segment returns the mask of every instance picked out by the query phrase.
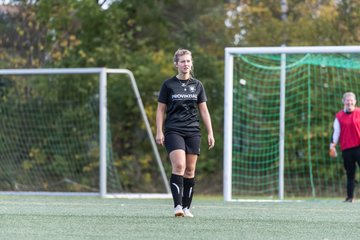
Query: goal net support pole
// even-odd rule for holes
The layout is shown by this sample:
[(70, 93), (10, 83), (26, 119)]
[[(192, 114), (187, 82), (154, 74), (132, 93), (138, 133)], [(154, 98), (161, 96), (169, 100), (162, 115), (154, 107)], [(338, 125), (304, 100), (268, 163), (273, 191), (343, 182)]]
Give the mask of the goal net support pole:
[[(0, 70), (0, 75), (39, 75), (62, 74), (99, 74), (100, 81), (99, 86), (100, 99), (99, 112), (99, 125), (100, 137), (99, 141), (100, 149), (100, 157), (99, 161), (100, 165), (99, 174), (99, 195), (102, 197), (107, 197), (107, 156), (106, 152), (107, 144), (107, 113), (107, 74), (126, 74), (130, 79), (133, 90), (134, 91), (137, 103), (140, 109), (141, 114), (146, 127), (147, 133), (150, 140), (152, 149), (153, 150), (166, 190), (168, 196), (171, 193), (166, 174), (155, 142), (153, 136), (149, 122), (144, 108), (136, 82), (132, 72), (126, 69), (89, 68), (49, 68), (47, 69), (4, 69)], [(150, 196), (150, 194), (133, 194), (137, 196)], [(68, 194), (64, 193), (64, 195), (77, 195), (76, 193), (72, 193)], [(54, 193), (54, 195), (59, 195), (59, 193)], [(28, 196), (28, 193), (24, 194)], [(50, 193), (46, 195), (52, 195)], [(94, 195), (90, 193), (89, 195)], [(126, 195), (131, 197), (131, 195)], [(81, 195), (85, 194), (78, 194)]]
[(280, 109), (279, 118), (280, 123), (279, 128), (279, 156), (278, 197), (280, 201), (284, 199), (284, 155), (285, 121), (285, 99), (286, 67), (286, 54), (301, 54), (314, 53), (318, 54), (333, 53), (360, 53), (360, 46), (319, 46), (299, 47), (301, 46), (291, 47), (283, 46), (281, 47), (233, 47), (225, 48), (224, 85), (224, 150), (223, 155), (224, 159), (223, 180), (224, 186), (223, 193), (225, 202), (233, 200), (232, 193), (233, 143), (233, 113), (234, 65), (234, 56), (240, 55), (269, 54), (277, 54), (281, 55), (280, 82)]

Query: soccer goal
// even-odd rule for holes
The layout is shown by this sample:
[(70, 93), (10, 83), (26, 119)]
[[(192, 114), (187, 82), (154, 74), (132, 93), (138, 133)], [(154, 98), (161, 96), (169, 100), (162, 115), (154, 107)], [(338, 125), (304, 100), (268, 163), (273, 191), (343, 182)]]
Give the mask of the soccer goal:
[(328, 152), (332, 131), (332, 125), (336, 112), (343, 108), (341, 101), (343, 93), (351, 91), (360, 96), (360, 46), (333, 46), (287, 47), (232, 48), (225, 48), (224, 148), (224, 199), (228, 201), (247, 198), (254, 199), (284, 200), (285, 197), (345, 197), (345, 177), (341, 157), (334, 159), (329, 158)]
[[(71, 68), (55, 69), (6, 69), (0, 70), (0, 154), (1, 158), (0, 167), (0, 194), (35, 195), (91, 195), (105, 197), (126, 197), (131, 198), (138, 197), (161, 198), (170, 196), (169, 184), (165, 172), (140, 95), (135, 79), (131, 71), (124, 69), (90, 68)], [(125, 136), (124, 129), (128, 126), (121, 128), (113, 123), (115, 118), (122, 118), (118, 114), (134, 114), (133, 121), (139, 121), (133, 136)], [(124, 187), (125, 183), (145, 185), (140, 181), (145, 177), (150, 182), (157, 182), (162, 189), (152, 188), (153, 192), (141, 192), (141, 187), (135, 192), (130, 191), (137, 188)], [(151, 163), (152, 159), (157, 162), (150, 165), (157, 166), (158, 170), (156, 176), (142, 170), (138, 161), (146, 161)], [(139, 139), (141, 151), (136, 159), (131, 151), (131, 146), (126, 145), (127, 138)], [(139, 180), (125, 175), (127, 170), (133, 170), (138, 171)], [(122, 148), (123, 153), (114, 151), (113, 144), (121, 144), (126, 146)], [(127, 106), (121, 101), (128, 101)], [(121, 120), (117, 119), (118, 125)]]

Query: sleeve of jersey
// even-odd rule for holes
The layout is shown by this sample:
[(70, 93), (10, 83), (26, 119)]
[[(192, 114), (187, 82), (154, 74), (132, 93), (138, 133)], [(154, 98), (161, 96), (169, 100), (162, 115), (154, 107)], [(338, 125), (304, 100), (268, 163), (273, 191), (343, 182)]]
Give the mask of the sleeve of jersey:
[(199, 104), (203, 102), (206, 102), (207, 101), (207, 97), (206, 94), (205, 89), (202, 84), (201, 82), (199, 85), (200, 89), (201, 88), (198, 96), (198, 100), (197, 103)]
[(166, 104), (167, 103), (168, 95), (167, 97), (168, 93), (167, 87), (165, 83), (163, 83), (160, 90), (158, 98), (158, 102)]
[(332, 136), (331, 143), (337, 144), (339, 140), (341, 128), (340, 130), (340, 124), (337, 118), (335, 118), (333, 125), (333, 132)]

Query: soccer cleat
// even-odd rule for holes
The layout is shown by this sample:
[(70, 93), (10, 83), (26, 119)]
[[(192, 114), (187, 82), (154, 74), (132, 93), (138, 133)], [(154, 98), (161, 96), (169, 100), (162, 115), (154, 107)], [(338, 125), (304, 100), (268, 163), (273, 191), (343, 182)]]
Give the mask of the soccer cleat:
[(176, 217), (184, 217), (184, 212), (181, 205), (177, 205), (174, 209), (175, 218)]
[(343, 202), (353, 203), (355, 200), (352, 198), (347, 197)]
[(187, 217), (193, 218), (194, 216), (187, 207), (185, 208), (183, 208), (184, 216)]

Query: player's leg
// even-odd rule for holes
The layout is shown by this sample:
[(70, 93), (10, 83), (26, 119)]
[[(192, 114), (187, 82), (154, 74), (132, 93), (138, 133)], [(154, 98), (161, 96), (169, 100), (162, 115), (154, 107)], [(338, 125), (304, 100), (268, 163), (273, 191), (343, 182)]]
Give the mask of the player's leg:
[(346, 172), (347, 182), (347, 197), (345, 201), (350, 202), (352, 202), (354, 197), (355, 178), (356, 164), (356, 159), (354, 159), (353, 153), (352, 149), (349, 149), (342, 152), (343, 159), (344, 161), (344, 167)]
[(184, 186), (183, 199), (182, 199), (185, 215), (189, 217), (194, 217), (193, 216), (189, 210), (191, 205), (194, 192), (195, 178), (195, 173), (196, 165), (200, 151), (200, 140), (201, 140), (200, 136), (192, 136), (194, 137), (187, 138), (185, 139), (186, 147), (186, 166), (184, 176)]
[(182, 199), (185, 216), (192, 217), (194, 217), (193, 216), (189, 210), (191, 205), (194, 192), (195, 178), (195, 172), (196, 164), (198, 157), (198, 155), (191, 154), (187, 154), (186, 157), (186, 165), (184, 177), (184, 188), (183, 197)]
[(185, 144), (184, 139), (180, 136), (176, 134), (167, 134), (165, 137), (165, 145), (169, 153), (169, 157), (171, 162), (172, 168), (172, 173), (170, 179), (170, 187), (172, 194), (174, 205), (174, 210), (175, 216), (183, 216), (184, 214), (182, 208), (183, 183), (183, 177), (185, 170), (186, 163), (185, 148)]
[[(353, 151), (353, 157), (356, 162), (358, 167), (360, 167), (360, 147), (359, 147), (352, 149)], [(356, 165), (355, 168), (354, 178), (355, 180), (356, 178), (356, 167), (357, 169)], [(355, 188), (357, 183), (356, 180), (355, 181), (354, 186), (354, 190)], [(353, 200), (355, 197), (354, 195)]]
[(183, 185), (183, 177), (185, 169), (185, 151), (183, 150), (175, 150), (170, 153), (170, 159), (172, 166), (172, 172), (170, 180), (171, 189), (174, 202), (174, 207), (178, 206), (178, 205), (182, 206)]

